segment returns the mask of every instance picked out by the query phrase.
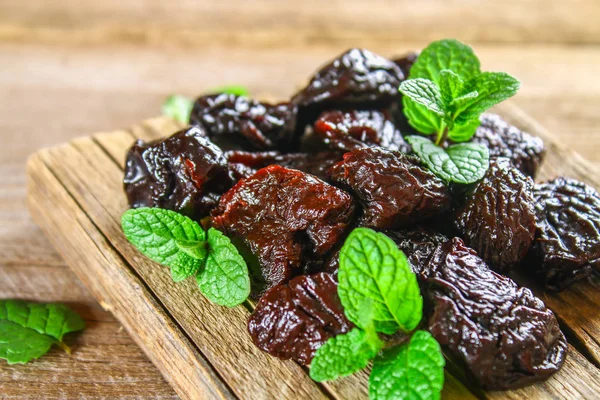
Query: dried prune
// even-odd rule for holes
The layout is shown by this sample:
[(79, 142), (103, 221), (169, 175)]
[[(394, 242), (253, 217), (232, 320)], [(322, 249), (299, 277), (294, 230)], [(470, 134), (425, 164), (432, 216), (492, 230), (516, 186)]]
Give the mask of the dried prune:
[(535, 178), (545, 156), (545, 150), (543, 142), (540, 138), (528, 134), (509, 124), (499, 116), (494, 114), (484, 114), (480, 117), (481, 123), (471, 141), (482, 144), (489, 148), (490, 155), (490, 159), (501, 157), (508, 157), (516, 167), (525, 175)]
[[(350, 195), (308, 174), (274, 165), (260, 170), (250, 177), (237, 183), (233, 188), (223, 195), (218, 206), (213, 212), (213, 225), (231, 237), (239, 238), (257, 258), (260, 265), (263, 279), (267, 288), (286, 282), (301, 271), (303, 264), (312, 258), (324, 257), (345, 233), (354, 216), (354, 202)], [(252, 290), (260, 292), (263, 288), (258, 287)]]
[(421, 273), (427, 264), (430, 257), (440, 244), (444, 243), (449, 240), (445, 235), (422, 228), (416, 228), (416, 229), (396, 231), (385, 231), (384, 233), (391, 238), (406, 255), (411, 265), (412, 271), (418, 274)]
[(496, 270), (503, 273), (508, 272), (525, 257), (533, 241), (535, 232), (535, 217), (533, 191), (533, 181), (513, 166), (508, 158), (499, 158), (490, 162), (489, 168), (484, 177), (475, 187), (471, 195), (467, 196), (466, 202), (457, 212), (454, 220), (454, 224), (459, 234), (469, 246), (476, 250), (481, 257)]
[[(347, 51), (319, 70), (312, 78), (308, 85), (293, 97), (292, 102), (306, 111), (320, 111), (329, 108), (336, 108), (350, 106), (355, 107), (386, 107), (399, 98), (398, 87), (405, 77), (399, 67), (391, 61), (373, 53), (367, 50), (354, 48)], [(311, 118), (304, 117), (303, 123), (312, 123)], [(318, 116), (318, 112), (314, 116)]]
[(324, 111), (314, 124), (314, 135), (330, 149), (345, 152), (368, 146), (378, 146), (397, 151), (407, 152), (411, 149), (404, 139), (401, 132), (394, 125), (386, 111), (364, 110), (340, 111)]
[(289, 283), (276, 286), (265, 293), (258, 303), (248, 322), (248, 330), (256, 346), (274, 356), (284, 359), (292, 359), (304, 365), (310, 364), (316, 350), (330, 338), (342, 333), (348, 332), (353, 326), (345, 316), (337, 292), (337, 283), (327, 272), (312, 275), (305, 275), (294, 278)]
[(595, 269), (600, 269), (600, 194), (589, 186), (576, 180), (560, 177), (545, 183), (536, 185), (534, 189), (536, 220), (536, 233), (527, 266), (544, 280), (546, 287), (552, 290), (561, 290), (575, 281), (585, 278)]
[(412, 65), (414, 64), (418, 57), (418, 53), (416, 52), (409, 52), (403, 56), (392, 60), (395, 64), (399, 66), (402, 71), (404, 75), (404, 76), (408, 78)]
[(402, 153), (392, 152), (379, 147), (358, 149), (345, 154), (343, 160), (332, 167), (329, 172), (331, 181), (354, 194), (363, 209), (359, 219), (359, 224), (368, 227), (384, 229), (392, 229), (405, 226), (443, 213), (450, 207), (451, 201), (450, 192), (443, 182), (432, 173), (420, 166), (418, 160)]
[(242, 178), (248, 177), (254, 173), (259, 169), (271, 165), (279, 165), (287, 168), (299, 170), (316, 176), (325, 180), (327, 177), (327, 172), (331, 166), (340, 161), (343, 157), (343, 153), (330, 151), (325, 151), (311, 154), (307, 153), (280, 153), (275, 151), (263, 152), (227, 151), (226, 156), (236, 181)]
[(424, 307), (427, 328), (441, 345), (445, 353), (465, 368), (484, 389), (499, 390), (521, 387), (544, 380), (560, 369), (566, 355), (567, 343), (551, 310), (527, 288), (518, 287), (511, 279), (494, 273), (478, 255), (458, 238), (454, 238), (436, 249), (419, 278), (425, 303)]
[(227, 94), (216, 94), (199, 97), (195, 102), (190, 117), (191, 124), (200, 124), (205, 128), (209, 138), (217, 145), (226, 150), (238, 149), (249, 150), (289, 150), (295, 143), (296, 107), (290, 103), (282, 103), (273, 105), (250, 99), (246, 97)]
[(202, 128), (197, 126), (178, 132), (167, 138), (146, 143), (139, 139), (128, 151), (125, 170), (124, 187), (131, 207), (159, 207), (177, 211), (189, 216), (198, 218), (207, 215), (218, 202), (220, 195), (231, 187), (233, 183), (229, 178), (226, 159), (220, 148), (210, 142)]

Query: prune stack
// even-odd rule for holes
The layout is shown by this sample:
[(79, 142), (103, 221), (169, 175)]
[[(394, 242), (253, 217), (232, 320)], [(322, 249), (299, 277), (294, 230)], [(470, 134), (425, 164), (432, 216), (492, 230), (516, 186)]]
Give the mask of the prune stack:
[(410, 54), (393, 62), (363, 49), (350, 49), (317, 71), (307, 86), (285, 103), (269, 104), (234, 95), (217, 94), (198, 97), (191, 112), (192, 127), (163, 140), (147, 143), (138, 140), (126, 155), (125, 188), (131, 207), (160, 207), (175, 210), (212, 225), (229, 236), (245, 258), (251, 272), (253, 296), (259, 300), (247, 326), (255, 344), (271, 355), (309, 365), (316, 350), (328, 339), (352, 328), (337, 297), (337, 273), (340, 249), (352, 228), (362, 226), (385, 232), (405, 252), (418, 279), (424, 299), (424, 325), (441, 344), (447, 357), (465, 368), (480, 386), (489, 389), (517, 388), (545, 379), (561, 367), (568, 347), (554, 315), (529, 289), (518, 286), (507, 274), (519, 270), (539, 277), (549, 290), (560, 290), (600, 267), (600, 195), (584, 183), (561, 177), (535, 186), (533, 180), (546, 154), (542, 141), (508, 124), (497, 115), (485, 114), (472, 141), (489, 147), (491, 163), (484, 179), (470, 186), (451, 186), (434, 175), (413, 155), (403, 136), (414, 133), (403, 116), (398, 89), (418, 55)]

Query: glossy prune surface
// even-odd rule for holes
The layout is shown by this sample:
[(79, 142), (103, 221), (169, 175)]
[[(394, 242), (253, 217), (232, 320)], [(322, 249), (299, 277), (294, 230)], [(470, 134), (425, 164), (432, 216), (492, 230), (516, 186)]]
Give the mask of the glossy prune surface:
[(314, 135), (329, 148), (333, 150), (345, 152), (368, 146), (378, 146), (397, 151), (408, 152), (410, 147), (403, 137), (401, 132), (396, 128), (391, 120), (387, 111), (365, 110), (359, 110), (345, 111), (335, 110), (323, 112), (314, 124)]
[(458, 238), (454, 238), (437, 248), (419, 277), (423, 295), (426, 326), (450, 358), (462, 365), (481, 387), (490, 390), (502, 390), (521, 387), (544, 380), (560, 369), (566, 355), (567, 343), (551, 310), (527, 288), (518, 287), (511, 279), (493, 272), (478, 255)]
[(284, 359), (292, 359), (304, 365), (310, 364), (316, 350), (330, 338), (349, 331), (353, 326), (345, 316), (341, 303), (337, 294), (337, 283), (332, 276), (326, 273), (320, 273), (312, 275), (303, 275), (292, 279), (289, 283), (276, 286), (265, 293), (258, 303), (248, 322), (248, 329), (255, 345), (264, 351), (274, 356)]
[(443, 182), (432, 173), (419, 165), (418, 160), (402, 153), (389, 151), (378, 147), (357, 149), (345, 154), (343, 160), (332, 167), (329, 172), (331, 181), (352, 193), (360, 204), (362, 211), (357, 222), (362, 226), (383, 229), (391, 229), (403, 227), (432, 217), (443, 213), (450, 207), (451, 199), (450, 192)]
[(405, 254), (411, 266), (412, 271), (417, 274), (421, 273), (427, 264), (431, 256), (438, 246), (448, 241), (448, 237), (441, 233), (422, 228), (415, 228), (406, 230), (394, 231), (384, 231), (385, 234), (392, 239)]
[(126, 160), (124, 186), (130, 206), (134, 208), (145, 207), (158, 207), (176, 211), (194, 218), (206, 216), (217, 203), (221, 194), (231, 187), (233, 183), (229, 177), (226, 158), (220, 148), (210, 142), (202, 128), (196, 126), (178, 132), (167, 138), (146, 143), (140, 139), (129, 149)]
[(255, 293), (282, 283), (301, 273), (303, 264), (315, 258), (323, 258), (346, 232), (354, 216), (354, 201), (349, 194), (308, 174), (276, 165), (273, 165), (260, 170), (248, 178), (239, 182), (235, 186), (222, 196), (219, 204), (212, 214), (214, 227), (222, 231), (229, 236), (240, 239), (257, 259), (260, 266), (264, 287), (252, 287)]
[(545, 148), (543, 142), (540, 138), (528, 134), (509, 124), (498, 115), (486, 113), (480, 117), (481, 123), (472, 139), (473, 143), (478, 143), (489, 147), (490, 159), (501, 157), (509, 158), (514, 165), (525, 175), (534, 178), (537, 174), (545, 156)]
[(490, 166), (483, 179), (477, 183), (472, 193), (467, 196), (465, 203), (456, 213), (454, 220), (455, 227), (467, 245), (473, 248), (495, 270), (502, 273), (508, 272), (520, 262), (526, 255), (533, 241), (535, 233), (535, 217), (532, 179), (524, 175), (506, 158), (498, 158), (490, 162)]
[(245, 150), (289, 150), (295, 142), (296, 107), (290, 103), (269, 104), (250, 99), (244, 96), (239, 96), (228, 94), (214, 94), (200, 97), (195, 101), (190, 118), (190, 124), (198, 124), (204, 127), (209, 138), (224, 150), (240, 149)]
[(536, 218), (536, 235), (527, 264), (536, 274), (542, 278), (547, 288), (558, 291), (563, 289), (574, 282), (589, 276), (593, 269), (600, 270), (600, 194), (590, 186), (573, 179), (559, 177), (553, 180), (535, 186), (534, 190)]
[(293, 97), (292, 102), (302, 108), (309, 108), (322, 110), (327, 108), (351, 106), (358, 107), (386, 107), (398, 98), (398, 87), (404, 79), (404, 75), (399, 67), (391, 61), (367, 50), (354, 48), (347, 51), (339, 56), (316, 72), (307, 86)]

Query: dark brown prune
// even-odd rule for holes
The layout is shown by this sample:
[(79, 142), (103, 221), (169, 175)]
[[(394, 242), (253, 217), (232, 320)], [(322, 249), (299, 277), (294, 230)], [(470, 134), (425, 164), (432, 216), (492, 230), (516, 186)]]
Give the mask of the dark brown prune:
[(326, 111), (321, 114), (314, 125), (314, 135), (330, 149), (345, 152), (368, 146), (379, 146), (390, 150), (406, 152), (411, 149), (404, 139), (401, 132), (396, 128), (385, 111), (364, 110), (338, 111)]
[(432, 173), (420, 166), (417, 159), (398, 152), (392, 152), (379, 147), (358, 149), (345, 154), (343, 160), (332, 167), (329, 172), (331, 181), (354, 194), (363, 209), (358, 222), (362, 226), (383, 229), (393, 229), (409, 225), (443, 213), (450, 207), (451, 201), (450, 192), (443, 182)]
[(300, 171), (314, 175), (324, 180), (328, 177), (327, 172), (331, 166), (340, 161), (343, 157), (343, 153), (328, 151), (309, 154), (310, 153), (287, 153), (283, 154), (275, 151), (263, 152), (227, 151), (226, 156), (236, 181), (242, 178), (246, 178), (253, 174), (259, 169), (271, 165), (279, 165), (287, 168), (300, 170)]
[(282, 359), (292, 359), (304, 365), (309, 365), (317, 349), (330, 338), (349, 331), (353, 326), (346, 318), (341, 304), (337, 294), (337, 284), (331, 275), (324, 273), (319, 273), (314, 275), (305, 275), (294, 278), (289, 283), (276, 286), (265, 293), (258, 303), (248, 322), (248, 329), (255, 345), (267, 353)]
[(539, 276), (542, 277), (547, 288), (558, 291), (563, 289), (575, 281), (585, 278), (595, 269), (600, 269), (600, 194), (591, 187), (581, 182), (571, 179), (559, 177), (548, 182), (536, 185), (534, 191), (536, 218), (536, 233), (527, 266)]
[(499, 116), (494, 114), (483, 114), (480, 118), (481, 124), (478, 128), (472, 140), (473, 142), (485, 145), (489, 148), (490, 155), (490, 159), (501, 157), (509, 158), (516, 167), (525, 175), (535, 178), (545, 156), (545, 150), (543, 142), (540, 138), (528, 134), (509, 124)]
[(194, 218), (204, 217), (218, 203), (220, 195), (231, 187), (233, 183), (229, 178), (226, 159), (220, 148), (210, 142), (202, 128), (194, 125), (194, 127), (180, 131), (167, 138), (146, 143), (139, 139), (128, 151), (126, 160), (124, 185), (130, 206), (134, 208), (143, 207), (158, 207), (177, 211)]
[(524, 175), (506, 158), (499, 158), (490, 162), (490, 166), (484, 177), (475, 187), (471, 195), (467, 196), (465, 203), (457, 212), (454, 221), (454, 226), (468, 245), (477, 251), (480, 256), (497, 271), (503, 273), (508, 272), (520, 262), (526, 255), (533, 241), (535, 233), (535, 217), (532, 179)]
[(249, 150), (269, 150), (273, 149), (288, 150), (296, 143), (294, 135), (296, 116), (296, 107), (290, 103), (282, 103), (273, 105), (250, 99), (246, 97), (227, 94), (216, 94), (199, 97), (195, 102), (190, 117), (190, 123), (200, 125), (205, 128), (209, 138), (217, 145), (226, 150), (238, 149)]
[(402, 71), (405, 77), (408, 78), (409, 76), (410, 70), (412, 66), (418, 58), (418, 52), (410, 52), (399, 58), (392, 60)]
[(448, 241), (448, 237), (443, 234), (420, 228), (410, 230), (394, 231), (385, 231), (384, 233), (392, 239), (397, 244), (399, 249), (403, 251), (408, 259), (412, 270), (417, 274), (421, 273), (427, 264), (431, 256), (438, 246)]
[(367, 50), (354, 48), (347, 51), (319, 70), (312, 78), (308, 85), (293, 97), (292, 102), (302, 108), (320, 109), (344, 107), (348, 106), (355, 107), (385, 107), (398, 99), (398, 87), (405, 77), (399, 67), (391, 61)]
[(429, 331), (441, 345), (444, 353), (467, 370), (484, 389), (501, 390), (521, 387), (544, 380), (560, 369), (567, 353), (567, 343), (551, 310), (527, 288), (518, 287), (511, 279), (493, 272), (478, 255), (458, 238), (454, 238), (436, 249), (419, 278), (424, 299), (425, 320)]
[[(275, 165), (260, 170), (250, 177), (237, 183), (233, 188), (223, 195), (218, 206), (213, 212), (213, 225), (229, 236), (239, 238), (257, 259), (261, 269), (262, 278), (267, 288), (286, 282), (301, 272), (303, 263), (311, 259), (325, 256), (345, 233), (354, 216), (354, 203), (350, 195), (308, 174)], [(260, 292), (263, 288), (253, 288), (255, 293)]]

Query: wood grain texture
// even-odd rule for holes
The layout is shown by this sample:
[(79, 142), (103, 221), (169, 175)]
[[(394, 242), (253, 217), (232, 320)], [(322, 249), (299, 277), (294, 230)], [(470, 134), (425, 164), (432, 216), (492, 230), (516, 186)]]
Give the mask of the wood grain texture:
[[(30, 160), (29, 171), (31, 176), (30, 203), (34, 217), (47, 232), (82, 280), (102, 302), (110, 304), (112, 310), (181, 396), (194, 399), (198, 387), (206, 392), (215, 386), (219, 397), (260, 398), (321, 398), (360, 399), (366, 396), (367, 376), (364, 372), (340, 381), (319, 385), (311, 381), (303, 369), (291, 362), (282, 362), (266, 355), (253, 346), (246, 330), (247, 308), (224, 309), (211, 304), (200, 295), (193, 282), (173, 283), (166, 269), (144, 258), (126, 241), (120, 229), (120, 215), (128, 207), (120, 184), (125, 151), (137, 137), (148, 140), (172, 134), (180, 125), (166, 117), (143, 122), (126, 131), (99, 134), (89, 138), (81, 138), (64, 145), (39, 152)], [(477, 393), (481, 398), (588, 398), (594, 394), (600, 394), (600, 371), (594, 364), (599, 353), (597, 344), (600, 319), (594, 311), (584, 315), (573, 310), (596, 310), (600, 304), (595, 287), (599, 284), (593, 278), (588, 285), (575, 285), (559, 295), (541, 294), (564, 324), (577, 348), (570, 346), (570, 355), (562, 370), (548, 381), (512, 392), (500, 393)], [(591, 174), (585, 160), (579, 159), (515, 106), (507, 105), (499, 110), (518, 125), (542, 137), (549, 149), (548, 158), (540, 174), (544, 179), (565, 172), (599, 187), (598, 178)], [(469, 385), (468, 381), (461, 382), (448, 375), (444, 398), (464, 398), (472, 395), (463, 385)], [(143, 329), (156, 315), (169, 321), (167, 331), (172, 337), (170, 352), (164, 352), (164, 325), (154, 323), (150, 329)], [(181, 369), (190, 364), (190, 356), (203, 370), (181, 382)], [(95, 262), (83, 264), (83, 254), (94, 258)], [(182, 356), (178, 349), (178, 340), (189, 355)], [(126, 305), (125, 298), (136, 306)], [(53, 208), (53, 213), (43, 212)]]
[(0, 5), (0, 39), (21, 40), (40, 40), (48, 42), (102, 43), (113, 41), (147, 44), (175, 44), (193, 46), (201, 43), (278, 45), (353, 42), (361, 46), (366, 40), (403, 42), (410, 41), (427, 41), (453, 36), (469, 41), (512, 43), (600, 43), (600, 28), (596, 22), (600, 17), (600, 6), (596, 0), (506, 0), (502, 1), (440, 0), (411, 1), (369, 0), (332, 0), (328, 1), (306, 0), (301, 3), (275, 0), (246, 1), (238, 0), (165, 2), (157, 0), (126, 1), (106, 0), (100, 2), (92, 0), (56, 0), (51, 2), (39, 0), (5, 0)]

